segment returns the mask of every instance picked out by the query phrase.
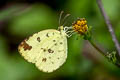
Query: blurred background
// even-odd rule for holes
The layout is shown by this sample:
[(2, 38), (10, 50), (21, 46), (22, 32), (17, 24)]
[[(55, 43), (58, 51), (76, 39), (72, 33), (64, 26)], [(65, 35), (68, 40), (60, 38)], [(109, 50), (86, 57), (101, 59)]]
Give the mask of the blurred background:
[[(57, 29), (59, 24), (58, 23), (59, 15), (62, 10), (67, 14), (68, 13), (72, 15), (66, 20), (67, 22), (67, 26), (71, 25), (73, 21), (77, 19), (78, 17), (82, 18), (84, 17), (88, 21), (88, 25), (93, 27), (92, 30), (93, 37), (94, 41), (100, 48), (106, 52), (111, 52), (116, 50), (114, 44), (108, 31), (106, 25), (102, 16), (96, 3), (96, 0), (6, 0), (5, 0), (0, 1), (0, 80), (68, 80), (120, 80), (120, 68), (117, 67), (110, 63), (93, 48), (89, 43), (90, 42), (85, 41), (77, 34), (74, 35), (68, 39), (68, 57), (66, 63), (59, 69), (52, 73), (44, 73), (40, 71), (36, 68), (34, 64), (29, 63), (25, 60), (21, 56), (18, 52), (17, 48), (21, 41), (23, 40), (34, 33), (38, 32), (45, 29)], [(103, 4), (106, 11), (108, 15), (109, 16), (118, 39), (120, 42), (120, 0), (103, 0)]]

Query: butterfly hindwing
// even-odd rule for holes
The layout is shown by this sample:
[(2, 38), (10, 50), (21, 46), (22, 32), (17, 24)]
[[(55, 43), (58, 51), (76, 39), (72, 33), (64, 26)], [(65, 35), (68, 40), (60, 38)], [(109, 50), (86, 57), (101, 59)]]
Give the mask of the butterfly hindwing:
[(24, 58), (29, 62), (35, 63), (38, 68), (39, 69), (45, 72), (51, 72), (55, 70), (61, 66), (65, 61), (67, 57), (67, 40), (66, 36), (65, 36), (60, 33), (61, 32), (53, 29), (48, 29), (50, 30), (44, 30), (34, 34), (34, 35), (25, 40), (20, 44), (18, 50), (19, 48), (19, 51)]

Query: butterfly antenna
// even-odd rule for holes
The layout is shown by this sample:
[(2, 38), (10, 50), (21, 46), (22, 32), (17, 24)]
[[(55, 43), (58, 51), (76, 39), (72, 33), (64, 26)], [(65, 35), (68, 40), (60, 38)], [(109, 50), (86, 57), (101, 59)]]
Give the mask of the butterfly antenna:
[(66, 22), (65, 20), (70, 16), (70, 14), (66, 14), (64, 18), (63, 19), (63, 23), (64, 21), (63, 26), (67, 23)]
[(61, 26), (61, 18), (64, 12), (65, 11), (61, 11), (59, 19), (59, 26)]

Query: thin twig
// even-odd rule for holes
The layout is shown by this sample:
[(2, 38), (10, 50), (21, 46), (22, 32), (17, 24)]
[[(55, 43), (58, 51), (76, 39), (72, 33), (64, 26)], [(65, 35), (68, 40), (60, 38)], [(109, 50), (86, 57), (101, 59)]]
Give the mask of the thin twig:
[(112, 39), (118, 52), (118, 53), (120, 57), (120, 46), (118, 41), (116, 37), (113, 29), (108, 16), (107, 16), (102, 4), (101, 0), (96, 0), (98, 4), (98, 8), (99, 7), (102, 14), (107, 25), (109, 31), (112, 37)]
[(105, 53), (98, 47), (96, 45), (92, 40), (88, 40), (92, 46), (104, 56), (107, 54)]
[[(100, 49), (92, 40), (88, 40), (93, 47), (106, 58), (107, 58), (107, 54)], [(118, 62), (114, 63), (116, 66), (120, 68), (120, 63), (117, 61)]]

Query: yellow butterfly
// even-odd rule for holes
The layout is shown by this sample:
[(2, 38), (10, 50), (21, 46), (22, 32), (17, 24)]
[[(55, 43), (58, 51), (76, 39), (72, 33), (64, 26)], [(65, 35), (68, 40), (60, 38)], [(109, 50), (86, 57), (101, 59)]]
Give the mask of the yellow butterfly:
[[(70, 37), (76, 29), (76, 32), (79, 31), (78, 26), (76, 28), (76, 24), (78, 23), (73, 23), (75, 24), (71, 27), (67, 27), (67, 26), (65, 27), (61, 26), (60, 25), (59, 30), (54, 29), (50, 29), (44, 30), (34, 34), (28, 38), (26, 39), (22, 42), (21, 43), (18, 48), (18, 49), (20, 53), (24, 58), (25, 59), (29, 62), (34, 63), (38, 69), (44, 72), (52, 72), (57, 69), (61, 66), (62, 66), (65, 61), (66, 61), (67, 55), (67, 37)], [(60, 17), (59, 21), (59, 25), (60, 23), (61, 16), (63, 12), (62, 11)], [(70, 15), (68, 15), (64, 18), (68, 18), (66, 17)]]

